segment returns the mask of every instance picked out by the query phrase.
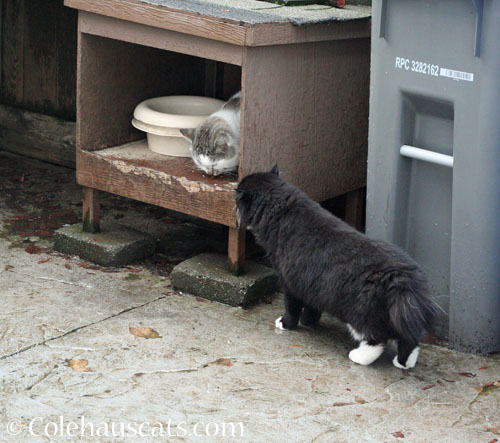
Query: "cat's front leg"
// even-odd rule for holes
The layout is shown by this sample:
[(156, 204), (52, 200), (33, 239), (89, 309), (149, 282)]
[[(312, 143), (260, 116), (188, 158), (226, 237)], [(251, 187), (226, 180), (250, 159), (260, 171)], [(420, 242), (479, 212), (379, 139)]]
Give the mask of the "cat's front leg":
[(286, 311), (284, 315), (275, 320), (275, 324), (276, 328), (284, 330), (291, 329), (295, 329), (298, 325), (299, 320), (302, 310), (303, 304), (296, 298), (289, 294), (290, 293), (285, 292), (285, 307)]

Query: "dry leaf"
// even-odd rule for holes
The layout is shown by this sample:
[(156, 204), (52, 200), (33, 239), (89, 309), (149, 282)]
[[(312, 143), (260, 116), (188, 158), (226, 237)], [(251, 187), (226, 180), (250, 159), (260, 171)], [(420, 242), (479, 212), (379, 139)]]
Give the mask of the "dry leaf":
[(365, 404), (368, 402), (362, 398), (358, 396), (355, 396), (355, 401), (360, 404)]
[(489, 382), (474, 388), (480, 395), (488, 395), (490, 391), (500, 387), (500, 382)]
[(10, 271), (8, 270), (14, 269), (14, 266), (8, 264), (6, 265), (5, 266), (5, 271)]
[(423, 390), (427, 390), (432, 388), (436, 386), (436, 384), (433, 384), (425, 386), (421, 389)]
[(400, 431), (398, 431), (391, 434), (393, 435), (393, 436), (397, 438), (405, 438), (404, 434)]
[(486, 432), (491, 432), (495, 434), (498, 434), (500, 431), (500, 426), (494, 427), (483, 426)]
[(216, 364), (226, 366), (232, 366), (233, 364), (231, 360), (231, 359), (220, 358), (213, 362)]
[(480, 367), (479, 370), (486, 370), (490, 367), (486, 366), (482, 366), (484, 367)]
[(38, 261), (38, 264), (41, 264), (49, 262), (49, 261), (52, 259), (49, 258), (45, 259)]
[(300, 347), (303, 345), (297, 344), (291, 344), (290, 347)]
[(146, 327), (139, 328), (129, 327), (129, 332), (135, 336), (139, 338), (153, 339), (160, 338), (162, 337), (154, 330), (154, 329)]
[(43, 249), (33, 244), (31, 245), (25, 249), (25, 253), (26, 252), (30, 254), (39, 254), (42, 250)]
[(126, 270), (128, 272), (135, 273), (139, 273), (142, 271), (139, 269), (127, 267)]
[(206, 302), (206, 299), (199, 297), (195, 297), (196, 301), (201, 302)]
[(461, 372), (457, 374), (459, 375), (470, 378), (476, 377), (476, 374), (475, 374), (468, 372)]
[(73, 360), (73, 359), (68, 361), (68, 366), (74, 370), (74, 371), (83, 372), (91, 372), (92, 370), (91, 368), (87, 367), (88, 365), (88, 361), (84, 359), (79, 359)]
[(487, 443), (497, 443), (498, 441), (498, 439), (494, 438), (496, 439), (494, 439)]
[(65, 263), (65, 268), (70, 269), (71, 269), (71, 266), (67, 263)]

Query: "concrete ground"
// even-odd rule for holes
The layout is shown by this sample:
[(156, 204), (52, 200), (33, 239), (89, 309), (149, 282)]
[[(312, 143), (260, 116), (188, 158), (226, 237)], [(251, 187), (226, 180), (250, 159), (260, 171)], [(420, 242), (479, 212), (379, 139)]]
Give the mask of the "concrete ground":
[[(415, 370), (403, 371), (391, 366), (392, 349), (370, 367), (360, 367), (346, 357), (353, 344), (343, 326), (327, 317), (317, 327), (289, 332), (276, 331), (273, 320), (283, 312), (283, 301), (279, 295), (247, 310), (234, 308), (178, 293), (171, 288), (168, 276), (172, 266), (190, 251), (178, 251), (178, 238), (172, 239), (171, 255), (165, 250), (142, 262), (123, 268), (104, 268), (51, 251), (52, 232), (63, 224), (78, 221), (80, 196), (71, 171), (0, 153), (0, 441), (14, 442), (49, 441), (233, 441), (256, 442), (497, 442), (500, 438), (500, 355), (481, 357), (452, 352), (444, 347), (424, 344)], [(142, 220), (149, 231), (174, 224), (179, 232), (190, 223), (176, 221), (155, 208), (112, 197), (104, 201), (106, 215), (132, 224)], [(230, 437), (232, 422), (237, 437)], [(226, 438), (220, 435), (226, 426)]]

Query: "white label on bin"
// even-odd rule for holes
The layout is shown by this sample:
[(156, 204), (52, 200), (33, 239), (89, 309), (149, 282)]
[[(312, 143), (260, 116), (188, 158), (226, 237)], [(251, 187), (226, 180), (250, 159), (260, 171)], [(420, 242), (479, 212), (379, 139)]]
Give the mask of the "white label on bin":
[(447, 77), (457, 80), (463, 80), (473, 82), (474, 80), (474, 74), (472, 73), (465, 72), (444, 68), (440, 68), (440, 76)]

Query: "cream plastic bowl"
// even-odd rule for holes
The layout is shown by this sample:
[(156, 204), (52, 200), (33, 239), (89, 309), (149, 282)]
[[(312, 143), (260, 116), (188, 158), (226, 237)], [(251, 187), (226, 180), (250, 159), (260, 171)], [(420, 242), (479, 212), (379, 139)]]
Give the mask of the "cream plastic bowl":
[(197, 96), (167, 96), (154, 98), (141, 102), (135, 109), (132, 125), (138, 129), (147, 133), (148, 146), (153, 151), (160, 154), (181, 157), (190, 157), (189, 149), (190, 143), (180, 132), (180, 128), (195, 128), (200, 124), (211, 114), (220, 109), (224, 102), (213, 98)]

